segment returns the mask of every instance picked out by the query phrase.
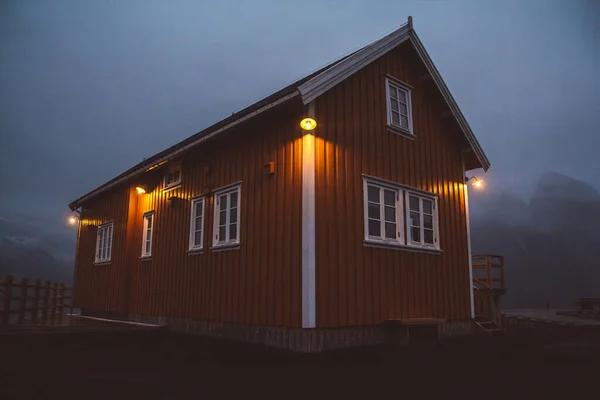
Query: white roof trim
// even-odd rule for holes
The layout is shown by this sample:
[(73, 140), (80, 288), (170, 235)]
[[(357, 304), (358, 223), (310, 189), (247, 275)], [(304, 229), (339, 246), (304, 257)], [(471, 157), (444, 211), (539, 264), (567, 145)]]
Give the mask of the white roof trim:
[[(154, 160), (152, 165), (156, 165), (168, 160), (181, 153), (221, 133), (270, 109), (286, 101), (299, 95), (299, 91), (295, 91), (266, 105), (234, 121), (191, 142), (166, 154), (162, 157)], [(147, 170), (150, 165), (144, 165), (138, 168), (126, 175), (104, 186), (102, 186), (72, 203), (73, 204), (80, 204), (104, 191), (125, 181)]]
[(358, 71), (407, 40), (411, 41), (424, 64), (431, 75), (466, 138), (485, 171), (489, 169), (490, 163), (484, 152), (437, 69), (412, 27), (409, 19), (409, 22), (390, 34), (375, 42), (321, 73), (303, 84), (298, 88), (302, 97), (303, 103), (306, 105)]
[(298, 88), (301, 94), (303, 102), (306, 105), (333, 87), (378, 58), (382, 56), (403, 42), (409, 39), (409, 25), (405, 24), (394, 32), (376, 41), (316, 76), (303, 84)]
[(410, 37), (411, 41), (435, 82), (451, 111), (472, 148), (485, 171), (489, 170), (490, 163), (474, 134), (461, 111), (440, 74), (414, 30), (410, 32)]

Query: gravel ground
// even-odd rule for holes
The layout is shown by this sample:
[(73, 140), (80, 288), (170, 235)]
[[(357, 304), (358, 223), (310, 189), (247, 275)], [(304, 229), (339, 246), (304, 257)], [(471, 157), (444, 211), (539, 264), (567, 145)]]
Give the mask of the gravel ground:
[(0, 399), (42, 398), (113, 399), (130, 398), (165, 399), (265, 397), (288, 398), (381, 398), (390, 396), (394, 398), (490, 398), (589, 397), (589, 388), (597, 388), (600, 373), (600, 348), (575, 342), (550, 345), (510, 338), (494, 339), (457, 339), (416, 346), (395, 348), (384, 346), (328, 352), (315, 355), (304, 355), (246, 344), (235, 343), (159, 330), (130, 332), (82, 332), (65, 334), (19, 335), (0, 335)]

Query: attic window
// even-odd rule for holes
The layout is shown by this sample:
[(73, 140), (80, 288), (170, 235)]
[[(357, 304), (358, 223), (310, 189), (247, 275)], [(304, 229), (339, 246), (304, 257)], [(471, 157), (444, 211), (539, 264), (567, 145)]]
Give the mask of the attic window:
[(181, 166), (177, 165), (168, 169), (163, 179), (163, 189), (168, 189), (177, 186), (181, 183)]
[(410, 135), (414, 135), (413, 131), (411, 97), (411, 88), (407, 85), (397, 80), (390, 78), (386, 78), (387, 113), (387, 120), (388, 126), (393, 130)]

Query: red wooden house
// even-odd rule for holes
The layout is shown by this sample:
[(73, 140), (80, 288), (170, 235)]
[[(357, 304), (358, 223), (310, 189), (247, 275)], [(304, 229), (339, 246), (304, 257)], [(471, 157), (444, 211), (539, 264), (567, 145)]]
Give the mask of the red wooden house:
[(411, 18), (401, 28), (142, 162), (70, 204), (71, 209), (80, 211), (75, 278), (75, 303), (84, 314), (164, 324), (174, 329), (236, 338), (307, 351), (382, 341), (385, 321), (438, 321), (441, 335), (472, 332), (473, 304), (466, 172), (478, 168), (488, 169), (491, 165), (412, 26)]

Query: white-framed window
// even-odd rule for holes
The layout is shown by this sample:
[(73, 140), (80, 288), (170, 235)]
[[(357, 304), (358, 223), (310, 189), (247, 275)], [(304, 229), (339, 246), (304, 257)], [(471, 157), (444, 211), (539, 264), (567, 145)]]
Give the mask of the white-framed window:
[(109, 222), (98, 226), (95, 257), (95, 263), (109, 262), (111, 260), (112, 250), (113, 223), (113, 222)]
[(367, 180), (364, 181), (365, 203), (365, 239), (371, 241), (375, 241), (394, 244), (401, 244), (403, 239), (402, 231), (399, 217), (401, 216), (400, 190), (397, 188)]
[(142, 246), (141, 257), (150, 257), (152, 250), (152, 243), (154, 223), (154, 211), (151, 211), (144, 214), (143, 219), (143, 235)]
[(407, 244), (414, 246), (439, 248), (438, 242), (437, 199), (432, 196), (428, 196), (413, 192), (406, 191), (406, 219), (408, 222)]
[(214, 198), (215, 203), (214, 208), (214, 226), (213, 247), (235, 245), (240, 243), (240, 233), (241, 183), (234, 186), (215, 191)]
[(394, 129), (399, 130), (410, 135), (414, 135), (413, 131), (411, 97), (411, 88), (407, 85), (397, 80), (388, 77), (385, 79), (387, 104), (387, 120), (388, 126)]
[(181, 165), (179, 164), (168, 169), (163, 178), (163, 189), (168, 189), (177, 186), (181, 183)]
[(203, 248), (204, 225), (204, 221), (205, 197), (200, 197), (198, 198), (192, 199), (191, 208), (190, 230), (189, 245), (189, 250), (199, 250)]
[(404, 247), (422, 248), (428, 250), (439, 250), (438, 200), (435, 194), (412, 188), (392, 182), (377, 178), (364, 176), (363, 180), (364, 204), (364, 228), (365, 242), (380, 245), (388, 245)]

